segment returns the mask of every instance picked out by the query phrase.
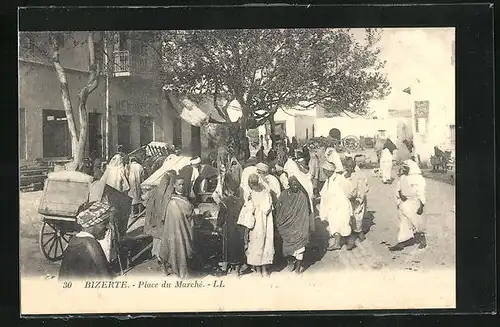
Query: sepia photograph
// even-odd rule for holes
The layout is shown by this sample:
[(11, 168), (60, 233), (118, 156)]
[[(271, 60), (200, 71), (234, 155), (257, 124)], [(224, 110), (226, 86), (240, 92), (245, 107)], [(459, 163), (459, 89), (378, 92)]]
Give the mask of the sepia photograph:
[(395, 309), (456, 309), (455, 148), (455, 28), (292, 28), (288, 29), (257, 29), (18, 32), (20, 254), (21, 314), (137, 313)]

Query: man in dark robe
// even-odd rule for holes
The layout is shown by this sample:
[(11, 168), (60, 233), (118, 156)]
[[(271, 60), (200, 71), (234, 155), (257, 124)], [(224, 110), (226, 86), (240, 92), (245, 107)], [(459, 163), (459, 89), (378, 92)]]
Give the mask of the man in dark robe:
[(243, 226), (237, 224), (240, 212), (244, 204), (244, 200), (239, 189), (239, 182), (235, 181), (230, 174), (226, 174), (224, 180), (223, 193), (223, 197), (219, 206), (219, 210), (217, 224), (222, 230), (223, 236), (223, 262), (228, 264), (228, 272), (234, 271), (240, 277), (242, 265), (246, 263), (245, 248), (245, 244), (247, 237), (248, 230)]
[(304, 158), (306, 167), (308, 164), (309, 166), (309, 164), (311, 157), (309, 149), (307, 145), (304, 145), (302, 148), (302, 158)]
[(161, 265), (160, 251), (162, 240), (164, 225), (165, 225), (167, 204), (170, 199), (173, 192), (173, 187), (176, 173), (173, 169), (164, 175), (155, 189), (150, 192), (154, 193), (148, 198), (146, 205), (145, 221), (144, 230), (145, 234), (152, 236), (153, 240), (152, 254), (157, 260), (159, 265)]
[(77, 222), (81, 229), (70, 241), (64, 253), (59, 273), (59, 279), (108, 279), (114, 277), (105, 254), (99, 242), (103, 239), (108, 229), (110, 216), (113, 213), (110, 206), (100, 202), (94, 202), (86, 205), (77, 216)]
[(178, 176), (174, 183), (173, 187), (174, 191), (166, 208), (166, 217), (161, 246), (160, 251), (160, 257), (164, 265), (167, 274), (174, 274), (181, 278), (185, 278), (189, 277), (193, 263), (194, 247), (194, 235), (193, 210), (194, 208), (185, 195), (186, 194), (185, 181), (183, 177)]
[(294, 175), (289, 178), (289, 189), (284, 190), (281, 194), (278, 200), (276, 214), (276, 225), (282, 240), (282, 245), (283, 255), (287, 258), (288, 266), (288, 270), (298, 273), (302, 272), (303, 268), (302, 264), (305, 248), (309, 241), (309, 231), (313, 217), (307, 193)]

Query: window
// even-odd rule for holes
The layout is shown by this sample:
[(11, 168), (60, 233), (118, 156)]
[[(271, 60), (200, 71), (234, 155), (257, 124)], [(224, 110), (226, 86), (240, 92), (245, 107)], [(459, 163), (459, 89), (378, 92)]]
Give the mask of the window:
[(312, 129), (312, 138), (316, 137), (315, 136), (315, 127), (313, 124)]
[(20, 108), (19, 125), (19, 151), (20, 159), (26, 159), (26, 125), (25, 110), (24, 108)]
[(151, 63), (149, 59), (147, 45), (143, 44), (139, 44), (137, 47), (137, 55), (135, 59), (136, 61), (137, 69), (141, 72), (147, 72), (150, 68), (150, 63)]
[(456, 139), (456, 134), (455, 125), (450, 125), (450, 143), (453, 145), (455, 145)]
[(153, 118), (149, 117), (140, 117), (140, 144), (141, 146), (146, 145), (153, 141), (154, 129), (154, 122)]
[(129, 46), (128, 43), (129, 37), (128, 32), (119, 32), (119, 49), (120, 51), (129, 50)]
[(66, 116), (64, 110), (49, 110), (45, 109), (43, 112), (43, 157), (53, 158), (68, 157), (71, 155), (71, 140)]
[(98, 113), (89, 113), (88, 128), (88, 155), (92, 158), (101, 158), (103, 155), (103, 139), (102, 124), (103, 120), (102, 118), (102, 114)]

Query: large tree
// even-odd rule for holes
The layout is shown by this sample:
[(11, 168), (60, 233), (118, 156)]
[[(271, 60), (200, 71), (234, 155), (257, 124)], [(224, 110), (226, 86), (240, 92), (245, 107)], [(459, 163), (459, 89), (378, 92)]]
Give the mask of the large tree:
[[(94, 32), (86, 32), (86, 38), (82, 41), (74, 38), (72, 33), (68, 32), (52, 32), (30, 33), (25, 32), (20, 34), (20, 52), (21, 56), (28, 55), (36, 59), (50, 63), (54, 68), (54, 70), (60, 84), (61, 97), (64, 110), (66, 115), (71, 141), (71, 145), (72, 161), (66, 165), (66, 169), (71, 170), (77, 169), (83, 160), (88, 134), (88, 113), (86, 104), (89, 97), (98, 86), (100, 74), (100, 66), (96, 59), (96, 50), (101, 50), (101, 54), (103, 49), (95, 49), (95, 45)], [(61, 62), (60, 55), (60, 49), (69, 44), (72, 47), (85, 45), (88, 50), (89, 58), (89, 75), (86, 83), (80, 90), (77, 95), (77, 105), (75, 109), (72, 103), (72, 95), (68, 83), (66, 69)], [(77, 127), (75, 120), (75, 115), (78, 115), (79, 126)]]
[(379, 30), (365, 29), (365, 39), (360, 41), (347, 29), (267, 29), (265, 30), (214, 30), (166, 31), (161, 34), (163, 47), (163, 83), (173, 90), (190, 97), (210, 96), (218, 113), (228, 121), (227, 105), (236, 99), (243, 111), (239, 123), (241, 140), (246, 129), (255, 127), (273, 119), (274, 114), (281, 107), (300, 106), (305, 109), (320, 105), (330, 112), (349, 112), (365, 114), (370, 100), (384, 98), (390, 90), (387, 79), (381, 71), (385, 63), (378, 58), (379, 50), (376, 46), (380, 38)]

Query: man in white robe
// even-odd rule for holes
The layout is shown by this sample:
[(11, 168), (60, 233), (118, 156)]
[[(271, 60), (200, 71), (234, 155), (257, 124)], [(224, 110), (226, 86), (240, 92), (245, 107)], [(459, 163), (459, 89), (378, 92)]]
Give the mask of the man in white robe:
[(384, 184), (388, 184), (392, 183), (393, 179), (392, 176), (393, 156), (390, 150), (386, 147), (382, 150), (382, 151), (380, 159), (380, 168), (382, 176), (382, 181)]
[(262, 178), (255, 173), (251, 173), (248, 177), (242, 180), (243, 183), (248, 185), (248, 194), (245, 198), (245, 202), (238, 219), (237, 224), (241, 225), (249, 229), (248, 240), (245, 253), (247, 258), (247, 264), (253, 266), (255, 272), (262, 276), (270, 274), (268, 268), (273, 262), (275, 252), (273, 238), (274, 240), (274, 226), (272, 212), (273, 208), (271, 194), (262, 184)]
[(144, 175), (144, 169), (140, 163), (138, 163), (136, 157), (130, 158), (129, 173), (128, 178), (130, 189), (128, 194), (132, 199), (133, 214), (137, 214), (142, 211), (143, 207), (141, 199), (141, 188), (140, 186), (143, 181)]
[(426, 182), (416, 162), (412, 160), (407, 160), (403, 163), (402, 174), (397, 184), (396, 200), (398, 211), (398, 216), (400, 223), (397, 239), (398, 243), (389, 249), (392, 251), (401, 251), (406, 247), (418, 243), (421, 250), (427, 246), (426, 238), (425, 234), (426, 230), (426, 218), (423, 214), (424, 206), (426, 202)]
[(348, 242), (348, 247), (354, 247), (356, 238), (358, 237), (361, 242), (365, 240), (364, 232), (362, 226), (363, 219), (366, 211), (366, 202), (368, 190), (368, 181), (362, 170), (358, 166), (352, 157), (346, 157), (345, 166), (346, 172), (344, 176), (348, 182), (345, 186), (345, 192), (351, 203), (353, 210), (353, 219), (352, 223), (353, 233), (351, 240), (353, 242)]
[(104, 173), (101, 178), (106, 184), (114, 188), (120, 192), (127, 194), (130, 188), (127, 176), (127, 171), (123, 156), (120, 153), (115, 154), (107, 165)]
[(342, 245), (341, 243), (343, 238), (349, 237), (352, 231), (350, 223), (352, 212), (351, 204), (344, 192), (341, 184), (346, 183), (345, 178), (342, 173), (336, 173), (337, 167), (332, 163), (327, 161), (323, 165), (323, 169), (328, 177), (320, 193), (321, 199), (319, 207), (319, 216), (321, 220), (328, 222), (327, 232), (328, 230), (330, 237), (327, 250), (340, 250)]

